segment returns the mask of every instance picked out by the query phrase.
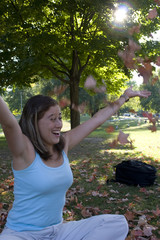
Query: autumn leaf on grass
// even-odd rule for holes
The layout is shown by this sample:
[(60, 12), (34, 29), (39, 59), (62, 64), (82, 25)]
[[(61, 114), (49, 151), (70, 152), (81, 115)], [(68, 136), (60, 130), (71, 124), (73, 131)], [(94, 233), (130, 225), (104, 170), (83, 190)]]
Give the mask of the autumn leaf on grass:
[(92, 214), (89, 210), (89, 208), (88, 210), (85, 206), (81, 211), (81, 215), (85, 218), (93, 216), (92, 215)]
[(134, 220), (135, 217), (135, 213), (131, 211), (126, 210), (128, 211), (124, 214), (128, 221)]
[(117, 139), (120, 143), (120, 144), (124, 145), (131, 142), (128, 140), (129, 134), (127, 134), (123, 133), (120, 129), (119, 134)]
[(105, 129), (107, 133), (111, 133), (115, 131), (113, 130), (115, 130), (113, 126), (109, 125), (111, 126), (109, 126)]
[(160, 216), (160, 210), (158, 206), (157, 209), (154, 211), (153, 209), (152, 213), (156, 216)]

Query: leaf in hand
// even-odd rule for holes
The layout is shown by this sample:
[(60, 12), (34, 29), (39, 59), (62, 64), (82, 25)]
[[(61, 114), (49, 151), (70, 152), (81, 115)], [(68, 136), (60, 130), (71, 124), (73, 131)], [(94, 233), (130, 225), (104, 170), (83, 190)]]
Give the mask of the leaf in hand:
[(121, 143), (120, 144), (124, 145), (131, 142), (128, 140), (129, 134), (127, 134), (123, 133), (120, 129), (119, 133), (118, 138), (117, 140)]

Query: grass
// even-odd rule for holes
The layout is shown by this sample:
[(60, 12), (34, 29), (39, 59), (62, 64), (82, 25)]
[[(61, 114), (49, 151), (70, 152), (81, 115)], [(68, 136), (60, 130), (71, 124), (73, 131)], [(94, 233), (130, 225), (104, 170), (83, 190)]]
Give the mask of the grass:
[[(159, 133), (160, 127), (158, 127), (157, 132), (152, 132), (148, 130), (149, 124), (144, 122), (144, 118), (141, 122), (136, 119), (124, 119), (121, 121), (118, 119), (114, 121), (108, 121), (102, 126), (92, 133), (70, 152), (69, 155), (74, 176), (74, 183), (67, 193), (67, 197), (64, 212), (64, 219), (68, 221), (71, 220), (76, 220), (98, 214), (108, 213), (117, 214), (124, 214), (128, 221), (130, 228), (130, 232), (127, 240), (131, 240), (140, 239), (140, 237), (144, 237), (144, 239), (153, 240), (160, 239), (159, 225), (160, 209), (159, 211), (160, 201), (160, 144), (160, 135)], [(155, 166), (157, 170), (157, 179), (154, 185), (146, 188), (136, 187), (124, 185), (114, 182), (115, 172), (115, 165), (120, 162), (129, 159), (135, 159), (146, 162)], [(1, 161), (0, 166), (0, 172), (1, 210), (1, 215), (5, 216), (1, 222), (3, 228), (7, 214), (13, 200), (13, 178), (10, 166), (11, 155), (8, 152), (6, 143), (4, 137), (0, 137), (0, 157)], [(120, 129), (126, 133), (130, 133), (130, 138), (133, 142), (133, 147), (129, 144), (123, 145), (118, 145), (114, 148), (110, 148), (110, 142), (117, 137)], [(108, 134), (106, 130), (111, 124), (115, 129), (115, 131)], [(145, 216), (146, 220), (144, 225), (139, 225), (139, 218)], [(144, 229), (148, 227), (152, 228), (151, 235), (146, 235)], [(68, 122), (65, 122), (63, 129), (64, 131), (68, 130), (70, 126)], [(134, 228), (139, 228), (139, 231), (135, 231)]]

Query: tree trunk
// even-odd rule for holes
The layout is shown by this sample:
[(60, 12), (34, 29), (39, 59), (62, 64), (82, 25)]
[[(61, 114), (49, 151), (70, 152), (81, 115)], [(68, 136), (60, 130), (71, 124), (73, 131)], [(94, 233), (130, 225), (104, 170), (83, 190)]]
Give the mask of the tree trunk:
[(73, 51), (72, 62), (72, 68), (70, 72), (70, 98), (71, 104), (70, 109), (71, 127), (71, 129), (74, 128), (80, 124), (80, 114), (78, 110), (79, 102), (79, 85), (80, 79), (79, 62), (78, 55), (76, 50)]
[(79, 100), (79, 81), (76, 80), (78, 79), (72, 79), (72, 81), (70, 85), (70, 96), (71, 104), (70, 111), (71, 125), (71, 129), (72, 129), (79, 125), (80, 123), (80, 114), (78, 110)]

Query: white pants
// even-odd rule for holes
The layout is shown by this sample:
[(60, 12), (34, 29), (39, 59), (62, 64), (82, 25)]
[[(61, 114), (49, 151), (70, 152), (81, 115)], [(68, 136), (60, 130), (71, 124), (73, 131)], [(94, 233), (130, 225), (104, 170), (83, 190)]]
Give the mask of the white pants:
[(3, 231), (0, 235), (0, 240), (125, 240), (128, 232), (128, 225), (126, 220), (124, 216), (120, 215), (110, 215), (100, 215), (77, 221), (73, 221), (52, 226), (39, 231), (27, 231), (19, 232), (6, 228)]

